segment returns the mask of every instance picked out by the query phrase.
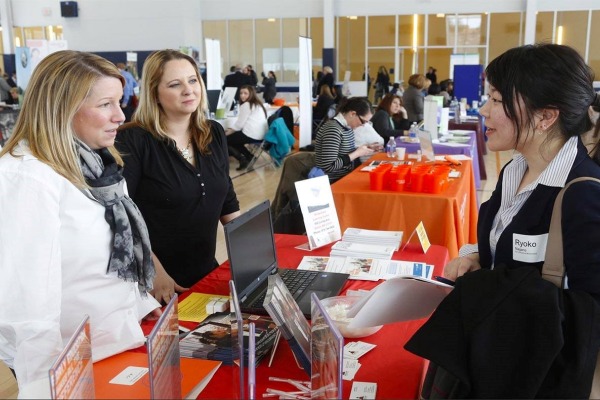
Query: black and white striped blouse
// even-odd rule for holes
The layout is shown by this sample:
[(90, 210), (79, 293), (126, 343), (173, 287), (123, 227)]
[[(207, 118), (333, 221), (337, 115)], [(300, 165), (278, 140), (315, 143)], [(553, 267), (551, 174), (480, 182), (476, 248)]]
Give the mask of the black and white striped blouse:
[(335, 182), (349, 173), (354, 169), (354, 164), (348, 155), (356, 149), (353, 129), (348, 127), (343, 117), (339, 113), (334, 119), (330, 120), (323, 124), (317, 133), (315, 141), (315, 152), (316, 166), (324, 171), (328, 176), (331, 183)]

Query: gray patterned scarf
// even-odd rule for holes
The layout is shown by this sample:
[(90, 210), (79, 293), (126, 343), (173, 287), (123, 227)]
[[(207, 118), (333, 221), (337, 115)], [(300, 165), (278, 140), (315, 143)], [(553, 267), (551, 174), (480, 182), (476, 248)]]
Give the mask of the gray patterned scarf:
[(105, 218), (113, 233), (113, 247), (107, 271), (116, 271), (119, 278), (128, 281), (137, 282), (139, 291), (143, 295), (152, 289), (155, 270), (151, 255), (151, 249), (148, 231), (144, 220), (139, 210), (135, 204), (124, 192), (125, 181), (122, 175), (122, 167), (117, 164), (114, 158), (106, 148), (94, 151), (81, 141), (76, 139), (76, 149), (79, 155), (80, 163), (86, 182), (90, 187), (89, 191), (83, 191), (86, 196), (99, 203), (105, 207)]

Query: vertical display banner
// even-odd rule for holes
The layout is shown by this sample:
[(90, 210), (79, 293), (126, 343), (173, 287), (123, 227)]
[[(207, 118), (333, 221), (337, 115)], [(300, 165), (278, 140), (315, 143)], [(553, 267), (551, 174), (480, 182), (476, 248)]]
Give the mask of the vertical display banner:
[(220, 46), (220, 41), (215, 39), (206, 38), (204, 50), (206, 55), (207, 81), (206, 90), (217, 90), (221, 89), (223, 79), (222, 76), (222, 68)]
[(311, 144), (312, 136), (312, 39), (300, 36), (299, 39), (299, 128), (299, 147), (301, 148)]
[(430, 132), (432, 139), (438, 139), (438, 102), (428, 96), (424, 99), (424, 129)]
[(150, 398), (155, 399), (181, 399), (181, 378), (178, 326), (178, 296), (174, 295), (148, 337), (147, 345), (148, 349), (148, 361), (150, 377)]
[(49, 54), (48, 49), (48, 41), (43, 39), (26, 39), (26, 45), (30, 50), (31, 60), (30, 58), (31, 66), (31, 70), (33, 71), (40, 61), (44, 58)]
[(86, 315), (57, 359), (49, 371), (49, 375), (51, 394), (51, 399), (91, 399), (95, 398), (93, 369), (91, 347), (89, 316)]
[(31, 53), (29, 47), (15, 47), (15, 60), (18, 86), (24, 90), (26, 89), (33, 69), (30, 61), (31, 57)]

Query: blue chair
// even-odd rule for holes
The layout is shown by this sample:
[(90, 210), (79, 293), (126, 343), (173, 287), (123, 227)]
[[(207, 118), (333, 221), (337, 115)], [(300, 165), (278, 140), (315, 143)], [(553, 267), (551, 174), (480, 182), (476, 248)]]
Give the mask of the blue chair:
[[(263, 154), (267, 154), (269, 158), (269, 162), (265, 165), (272, 165), (278, 168), (281, 164), (281, 159), (279, 153), (275, 158), (271, 156), (271, 146), (274, 144), (266, 140), (267, 135), (265, 135), (265, 139), (261, 140), (257, 140), (250, 143), (248, 145), (254, 148), (252, 150), (253, 156), (248, 165), (246, 171), (252, 171), (256, 162)], [(291, 135), (293, 131), (294, 123), (293, 111), (287, 106), (282, 106), (270, 116), (267, 121), (270, 129), (275, 120), (278, 118), (282, 118)]]

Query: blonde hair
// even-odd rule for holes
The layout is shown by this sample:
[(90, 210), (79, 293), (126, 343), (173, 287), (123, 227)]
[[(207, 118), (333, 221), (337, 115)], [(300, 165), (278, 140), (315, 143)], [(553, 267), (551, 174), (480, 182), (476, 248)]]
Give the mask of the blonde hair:
[(158, 87), (161, 82), (166, 63), (173, 60), (186, 60), (193, 66), (201, 88), (201, 97), (198, 108), (191, 115), (189, 126), (190, 132), (196, 146), (202, 154), (209, 154), (209, 145), (212, 140), (210, 121), (205, 117), (208, 109), (206, 90), (194, 59), (177, 50), (166, 49), (151, 53), (145, 61), (143, 66), (140, 96), (138, 107), (131, 121), (149, 132), (155, 137), (160, 140), (173, 141), (167, 136), (166, 125), (166, 115), (158, 100)]
[[(27, 87), (19, 115), (12, 135), (0, 153), (0, 157), (7, 153), (15, 156), (14, 151), (20, 141), (26, 141), (33, 156), (78, 187), (83, 188), (87, 185), (80, 166), (79, 157), (75, 149), (75, 132), (72, 125), (73, 118), (98, 80), (103, 77), (115, 77), (124, 85), (125, 81), (114, 64), (99, 56), (90, 53), (68, 50), (53, 53), (44, 58), (34, 70)], [(118, 163), (123, 164), (117, 151), (112, 146), (108, 149), (115, 157)]]

